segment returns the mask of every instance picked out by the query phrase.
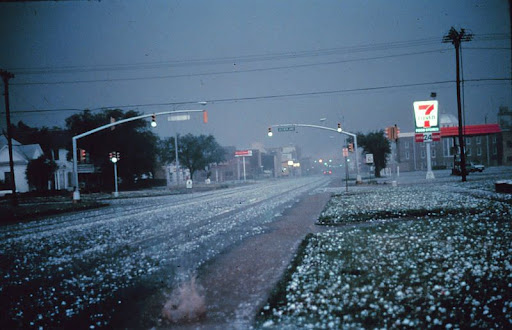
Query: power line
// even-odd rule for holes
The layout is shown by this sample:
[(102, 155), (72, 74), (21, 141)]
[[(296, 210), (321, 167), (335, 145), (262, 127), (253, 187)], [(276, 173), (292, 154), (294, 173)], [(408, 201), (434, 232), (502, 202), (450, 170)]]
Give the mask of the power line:
[(29, 74), (66, 73), (75, 72), (82, 72), (105, 71), (144, 69), (158, 68), (162, 66), (170, 67), (200, 65), (235, 63), (276, 60), (295, 58), (313, 57), (338, 54), (343, 53), (347, 54), (354, 53), (386, 50), (411, 47), (432, 45), (438, 43), (438, 37), (436, 37), (412, 40), (391, 42), (344, 47), (330, 48), (312, 50), (283, 52), (240, 56), (182, 60), (172, 61), (144, 62), (125, 64), (88, 66), (74, 66), (52, 67), (28, 68), (12, 68), (18, 75)]
[[(455, 83), (455, 80), (445, 80), (441, 81), (427, 82), (371, 87), (323, 91), (268, 95), (237, 98), (210, 99), (205, 101), (209, 103), (220, 103), (271, 99), (308, 96), (328, 95), (330, 94), (347, 93), (365, 91), (372, 91), (421, 86)], [(86, 109), (91, 111), (95, 111), (119, 108), (137, 108), (163, 106), (171, 106), (195, 103), (195, 101), (183, 101), (181, 102), (168, 102), (156, 103), (136, 104), (124, 105), (106, 106)], [(83, 111), (85, 109), (73, 108), (63, 108), (59, 109), (48, 109), (12, 111), (12, 113), (20, 114), (25, 113), (59, 112)], [(473, 79), (466, 79), (465, 82), (501, 81), (510, 81), (512, 78), (477, 78)]]
[(249, 69), (233, 71), (225, 71), (209, 72), (185, 74), (153, 76), (141, 77), (119, 78), (98, 79), (80, 80), (57, 81), (51, 82), (30, 82), (12, 83), (11, 85), (23, 86), (34, 85), (44, 85), (67, 84), (89, 83), (102, 82), (131, 81), (157, 79), (165, 79), (185, 77), (204, 76), (228, 74), (234, 74), (254, 72), (260, 72), (277, 70), (301, 68), (323, 65), (329, 65), (353, 62), (357, 62), (383, 59), (416, 55), (439, 53), (441, 53), (448, 50), (446, 49), (437, 49), (435, 50), (389, 55), (374, 57), (363, 58), (343, 60), (330, 61), (306, 64), (301, 64), (263, 68)]

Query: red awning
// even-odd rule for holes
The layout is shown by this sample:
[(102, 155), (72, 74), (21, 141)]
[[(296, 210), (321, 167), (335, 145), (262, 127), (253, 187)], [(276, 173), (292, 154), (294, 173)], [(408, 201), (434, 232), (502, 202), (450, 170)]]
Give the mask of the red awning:
[[(498, 124), (482, 124), (480, 125), (468, 125), (463, 128), (465, 136), (480, 135), (498, 133), (502, 132)], [(458, 126), (451, 127), (441, 127), (441, 137), (445, 137), (458, 136)]]

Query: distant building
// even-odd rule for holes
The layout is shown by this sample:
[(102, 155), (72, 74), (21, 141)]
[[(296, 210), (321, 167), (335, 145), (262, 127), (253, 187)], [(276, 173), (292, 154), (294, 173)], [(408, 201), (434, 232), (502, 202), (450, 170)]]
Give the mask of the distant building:
[(498, 117), (498, 122), (502, 130), (503, 152), (503, 165), (512, 165), (512, 111), (507, 107), (503, 106), (499, 108)]
[[(13, 139), (12, 140), (12, 148), (14, 168), (15, 183), (17, 192), (28, 192), (30, 189), (28, 181), (26, 177), (26, 170), (29, 162), (38, 158), (44, 154), (39, 144), (35, 144), (23, 145), (19, 142)], [(12, 179), (9, 161), (10, 159), (8, 149), (8, 144), (7, 139), (4, 135), (0, 135), (0, 180), (4, 181), (4, 186), (10, 190)]]
[[(467, 162), (472, 162), (489, 166), (496, 166), (504, 164), (504, 153), (502, 140), (503, 134), (502, 130), (498, 124), (482, 124), (480, 125), (467, 125), (463, 127), (465, 140), (465, 147)], [(451, 115), (441, 115), (440, 122), (441, 141), (437, 142), (431, 142), (431, 159), (433, 168), (451, 168), (454, 163), (458, 148), (458, 123), (456, 118)], [(400, 133), (397, 147), (392, 142), (393, 154), (391, 164), (396, 160), (400, 167), (400, 171), (410, 171), (421, 170), (423, 171), (427, 169), (427, 159), (425, 143), (419, 143), (415, 142), (415, 132), (406, 132)], [(512, 147), (512, 138), (510, 143)]]
[(54, 174), (53, 183), (53, 188), (56, 190), (72, 190), (73, 186), (73, 163), (67, 160), (68, 150), (60, 148), (55, 151), (52, 150), (52, 158), (56, 164), (57, 168)]

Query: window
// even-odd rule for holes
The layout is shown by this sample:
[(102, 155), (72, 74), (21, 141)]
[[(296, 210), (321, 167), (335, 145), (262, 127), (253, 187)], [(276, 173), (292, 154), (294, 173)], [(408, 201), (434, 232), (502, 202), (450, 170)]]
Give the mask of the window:
[(477, 136), (476, 139), (476, 144), (481, 144), (481, 136)]
[(442, 140), (443, 146), (443, 156), (445, 157), (449, 157), (453, 156), (453, 152), (452, 148), (454, 147), (453, 139), (451, 138), (446, 138)]
[(471, 148), (465, 148), (466, 152), (467, 157), (468, 156), (471, 156), (472, 152), (471, 153)]
[(479, 145), (479, 147), (477, 147), (477, 156), (481, 156), (482, 154), (482, 149)]
[(492, 138), (492, 143), (496, 144), (497, 140), (496, 135), (493, 135)]
[(7, 187), (11, 187), (11, 181), (12, 179), (11, 172), (4, 172), (4, 176), (5, 180), (4, 179), (5, 184)]
[(471, 145), (471, 138), (467, 137), (466, 136), (465, 143), (467, 145)]
[(409, 151), (405, 151), (405, 156), (406, 160), (409, 160), (410, 159), (410, 155)]
[(408, 149), (409, 147), (409, 141), (405, 141), (405, 148)]
[(434, 147), (431, 151), (431, 154), (432, 158), (436, 158), (436, 150)]
[(421, 157), (422, 159), (425, 158), (425, 149), (421, 149)]

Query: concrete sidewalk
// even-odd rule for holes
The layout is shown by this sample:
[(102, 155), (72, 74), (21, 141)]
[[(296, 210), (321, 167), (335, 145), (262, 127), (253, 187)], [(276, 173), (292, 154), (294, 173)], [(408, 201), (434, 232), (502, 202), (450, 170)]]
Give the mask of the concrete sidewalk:
[(199, 270), (198, 283), (204, 290), (207, 312), (206, 319), (200, 323), (185, 325), (178, 328), (200, 328), (204, 329), (249, 328), (253, 321), (255, 315), (267, 300), (271, 291), (275, 286), (290, 263), (300, 243), (308, 233), (315, 232), (324, 229), (314, 225), (320, 213), (330, 198), (331, 193), (319, 193), (312, 195), (306, 195), (295, 205), (284, 213), (279, 220), (269, 225), (269, 230), (265, 233), (245, 240), (238, 245), (220, 255)]

